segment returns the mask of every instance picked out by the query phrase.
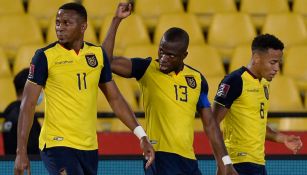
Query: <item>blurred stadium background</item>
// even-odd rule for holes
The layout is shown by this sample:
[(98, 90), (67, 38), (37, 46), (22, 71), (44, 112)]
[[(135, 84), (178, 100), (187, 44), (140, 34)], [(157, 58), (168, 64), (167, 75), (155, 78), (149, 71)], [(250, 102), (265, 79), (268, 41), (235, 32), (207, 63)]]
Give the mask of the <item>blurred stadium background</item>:
[[(145, 57), (150, 56), (156, 59), (159, 40), (166, 29), (173, 26), (184, 28), (190, 35), (189, 55), (185, 63), (199, 69), (205, 76), (209, 84), (209, 100), (213, 100), (219, 82), (225, 74), (248, 63), (251, 55), (250, 46), (253, 37), (261, 33), (271, 33), (280, 38), (285, 44), (284, 60), (279, 75), (272, 81), (270, 94), (271, 103), (268, 123), (275, 129), (300, 135), (305, 146), (298, 155), (293, 155), (281, 145), (268, 142), (266, 146), (268, 171), (270, 175), (307, 175), (307, 32), (307, 0), (134, 0), (133, 15), (123, 21), (118, 31), (115, 49), (115, 54), (130, 57)], [(3, 118), (2, 113), (6, 106), (16, 98), (13, 82), (14, 75), (24, 68), (28, 67), (35, 50), (56, 40), (54, 25), (56, 12), (60, 5), (74, 0), (0, 0), (0, 122), (0, 175), (12, 174), (14, 156), (4, 156), (2, 133)], [(98, 101), (98, 120), (97, 127), (99, 143), (99, 153), (101, 157), (99, 164), (99, 173), (106, 175), (116, 175), (120, 174), (131, 175), (143, 174), (142, 167), (143, 163), (137, 140), (129, 131), (113, 114), (103, 95), (99, 92)], [(106, 33), (112, 17), (120, 0), (79, 0), (86, 8), (88, 12), (88, 27), (84, 40), (97, 44), (101, 43)], [(214, 174), (215, 164), (199, 118), (195, 118), (195, 149), (200, 159), (199, 163), (203, 173), (207, 175)], [(141, 92), (135, 80), (127, 80), (113, 76), (121, 91), (136, 113), (141, 123), (145, 129)], [(32, 156), (32, 174), (47, 174), (38, 156)], [(44, 114), (44, 101), (37, 109), (37, 113), (42, 123)]]

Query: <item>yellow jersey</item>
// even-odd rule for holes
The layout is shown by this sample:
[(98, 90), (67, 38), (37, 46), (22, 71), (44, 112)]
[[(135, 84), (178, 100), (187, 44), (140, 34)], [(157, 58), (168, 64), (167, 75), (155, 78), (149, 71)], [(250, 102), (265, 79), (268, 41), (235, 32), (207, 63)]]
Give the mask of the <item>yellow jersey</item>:
[(258, 80), (246, 67), (242, 67), (226, 76), (220, 84), (215, 98), (215, 102), (229, 109), (222, 123), (225, 144), (229, 153), (233, 163), (250, 162), (263, 165), (265, 164), (264, 156), (264, 147), (266, 132), (267, 116), (269, 105), (268, 101), (269, 99), (269, 82), (264, 79)]
[(58, 146), (63, 146), (83, 150), (93, 150), (98, 149), (96, 129), (97, 111), (97, 98), (98, 84), (107, 82), (112, 80), (110, 65), (106, 56), (105, 56), (101, 47), (84, 42), (82, 49), (77, 53), (73, 50), (68, 50), (56, 42), (44, 48), (37, 50), (31, 62), (28, 80), (36, 84), (43, 86), (45, 97), (45, 114), (42, 128), (39, 139), (39, 145), (40, 149)]
[(146, 59), (134, 58), (132, 61), (132, 77), (135, 77), (139, 82), (143, 95), (143, 104), (145, 113), (146, 131), (154, 147), (155, 151), (174, 153), (189, 159), (195, 159), (194, 148), (193, 150), (194, 130), (194, 120), (197, 109), (211, 107), (207, 97), (208, 91), (208, 85), (201, 73), (184, 64), (183, 70), (178, 73), (172, 72), (168, 74), (165, 74), (160, 71), (158, 62), (150, 58)]

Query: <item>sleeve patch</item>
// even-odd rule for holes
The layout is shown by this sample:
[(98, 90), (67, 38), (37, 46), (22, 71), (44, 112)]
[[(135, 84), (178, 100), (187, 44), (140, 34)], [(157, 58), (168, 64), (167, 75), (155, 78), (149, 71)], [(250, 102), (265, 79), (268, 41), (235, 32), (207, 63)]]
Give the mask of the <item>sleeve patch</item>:
[(226, 98), (230, 88), (230, 85), (223, 83), (221, 83), (218, 90), (216, 95), (219, 97)]
[(35, 65), (31, 63), (29, 69), (29, 73), (28, 78), (30, 79), (34, 79), (35, 67)]

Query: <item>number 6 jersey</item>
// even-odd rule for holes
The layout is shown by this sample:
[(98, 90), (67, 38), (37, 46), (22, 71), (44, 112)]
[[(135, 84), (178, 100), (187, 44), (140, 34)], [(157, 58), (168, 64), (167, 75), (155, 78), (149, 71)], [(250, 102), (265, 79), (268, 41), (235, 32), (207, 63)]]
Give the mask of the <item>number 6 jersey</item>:
[(242, 67), (226, 76), (220, 84), (215, 98), (215, 102), (229, 109), (222, 123), (223, 127), (225, 144), (229, 153), (233, 163), (248, 162), (259, 164), (264, 164), (264, 146), (266, 131), (267, 118), (269, 93), (268, 89), (269, 83), (264, 78), (260, 80), (255, 77), (246, 67)]
[(78, 54), (73, 50), (68, 50), (56, 42), (44, 48), (37, 50), (31, 62), (28, 80), (33, 83), (43, 86), (45, 95), (45, 112), (44, 121), (39, 140), (40, 149), (58, 146), (64, 146), (82, 150), (93, 150), (98, 148), (97, 141), (96, 127), (97, 113), (97, 99), (98, 83), (104, 83), (112, 80), (110, 66), (107, 58), (103, 53), (102, 48), (88, 43), (84, 43)]

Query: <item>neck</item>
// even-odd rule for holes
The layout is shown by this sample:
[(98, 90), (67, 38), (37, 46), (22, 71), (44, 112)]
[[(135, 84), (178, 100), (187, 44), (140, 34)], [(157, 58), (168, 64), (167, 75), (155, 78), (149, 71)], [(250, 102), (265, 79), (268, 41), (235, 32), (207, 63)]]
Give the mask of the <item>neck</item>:
[(253, 64), (251, 62), (247, 67), (247, 69), (251, 72), (254, 77), (260, 80), (261, 80), (262, 77), (260, 73), (259, 73), (255, 67), (256, 66), (251, 65)]
[(62, 46), (68, 50), (72, 50), (72, 49), (76, 52), (78, 53), (81, 48), (83, 48), (83, 39), (81, 40), (77, 40), (73, 42), (69, 43), (65, 43), (61, 44)]
[(176, 70), (173, 71), (177, 74), (181, 71), (182, 71), (184, 66), (184, 65), (185, 64), (181, 64), (181, 66), (180, 64)]

